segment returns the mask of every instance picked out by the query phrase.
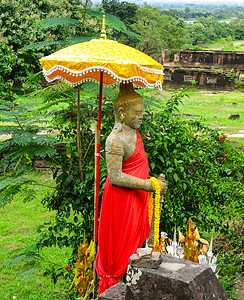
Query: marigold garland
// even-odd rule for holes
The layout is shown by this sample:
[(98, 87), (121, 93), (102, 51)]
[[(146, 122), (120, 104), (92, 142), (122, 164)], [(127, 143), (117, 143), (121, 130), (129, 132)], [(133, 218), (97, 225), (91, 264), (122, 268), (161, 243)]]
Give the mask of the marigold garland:
[[(153, 177), (149, 179), (154, 183), (155, 187), (155, 194), (154, 219), (154, 251), (157, 247), (158, 244), (159, 246), (159, 232), (160, 214), (160, 192), (161, 190), (159, 182), (155, 177)], [(148, 209), (149, 219), (149, 224), (151, 227), (151, 223), (153, 212), (153, 193), (150, 193), (148, 200), (148, 204), (149, 210)]]
[(151, 227), (151, 225), (153, 214), (154, 207), (153, 194), (152, 192), (149, 192), (148, 197), (148, 211), (149, 223), (149, 227)]

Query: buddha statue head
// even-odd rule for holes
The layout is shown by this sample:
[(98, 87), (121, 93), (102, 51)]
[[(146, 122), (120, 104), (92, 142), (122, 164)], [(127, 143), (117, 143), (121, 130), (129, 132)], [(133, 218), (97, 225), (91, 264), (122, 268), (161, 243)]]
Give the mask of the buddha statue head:
[(124, 124), (134, 129), (138, 129), (142, 123), (144, 106), (143, 105), (143, 97), (139, 94), (133, 89), (133, 84), (131, 83), (121, 83), (120, 86), (120, 91), (118, 96), (114, 103), (115, 121), (118, 123)]

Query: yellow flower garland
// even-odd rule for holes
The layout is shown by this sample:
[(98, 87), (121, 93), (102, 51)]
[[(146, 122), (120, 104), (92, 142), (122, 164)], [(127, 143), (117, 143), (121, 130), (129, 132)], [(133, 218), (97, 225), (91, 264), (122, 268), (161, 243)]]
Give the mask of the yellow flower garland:
[(151, 227), (151, 225), (153, 214), (154, 207), (153, 194), (152, 192), (149, 192), (148, 199), (148, 211), (149, 223), (149, 227)]
[[(154, 209), (155, 213), (154, 212), (155, 217), (154, 222), (154, 251), (158, 251), (156, 250), (159, 243), (159, 232), (160, 214), (160, 190), (161, 192), (159, 181), (154, 177), (153, 177), (149, 179), (154, 183), (155, 187), (155, 205)], [(149, 219), (149, 224), (151, 227), (151, 223), (153, 214), (153, 193), (150, 193), (149, 196), (148, 200), (148, 204), (149, 210), (148, 209)]]

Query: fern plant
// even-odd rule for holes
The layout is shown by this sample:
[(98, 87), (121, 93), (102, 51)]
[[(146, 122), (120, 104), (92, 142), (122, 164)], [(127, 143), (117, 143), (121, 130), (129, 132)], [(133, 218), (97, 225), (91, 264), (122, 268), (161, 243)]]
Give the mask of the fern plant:
[(35, 104), (20, 105), (16, 106), (9, 102), (7, 102), (1, 105), (1, 121), (4, 125), (0, 127), (0, 135), (6, 135), (7, 139), (0, 143), (0, 152), (2, 156), (0, 164), (0, 172), (4, 174), (8, 173), (8, 178), (3, 178), (0, 182), (0, 206), (4, 205), (8, 201), (12, 199), (15, 194), (22, 194), (24, 200), (31, 200), (35, 195), (35, 185), (37, 185), (36, 181), (25, 177), (26, 172), (32, 171), (34, 162), (40, 157), (47, 159), (53, 156), (55, 152), (54, 146), (57, 142), (55, 136), (48, 134), (48, 129), (46, 125), (49, 120), (41, 115), (34, 115), (31, 110)]
[[(33, 49), (56, 45), (56, 46), (69, 45), (88, 41), (94, 38), (99, 38), (100, 32), (100, 26), (98, 28), (97, 25), (100, 25), (104, 15), (106, 19), (106, 25), (107, 27), (137, 39), (142, 40), (143, 38), (138, 34), (128, 30), (123, 22), (118, 18), (112, 15), (103, 13), (103, 12), (87, 9), (87, 1), (86, 1), (83, 9), (77, 8), (77, 16), (83, 15), (81, 19), (63, 18), (53, 18), (45, 19), (33, 25), (34, 27), (40, 30), (45, 30), (53, 28), (60, 26), (72, 28), (78, 33), (76, 29), (80, 29), (80, 35), (70, 36), (63, 40), (52, 41), (35, 43), (35, 44), (25, 46), (24, 49)], [(89, 23), (94, 24), (94, 20), (96, 26), (90, 26)], [(86, 22), (86, 17), (91, 19)]]

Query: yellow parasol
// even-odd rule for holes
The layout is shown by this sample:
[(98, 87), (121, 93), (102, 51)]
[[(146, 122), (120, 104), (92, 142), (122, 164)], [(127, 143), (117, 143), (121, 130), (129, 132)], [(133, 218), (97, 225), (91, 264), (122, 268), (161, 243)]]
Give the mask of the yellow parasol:
[(131, 82), (140, 87), (156, 88), (160, 90), (162, 89), (163, 77), (163, 66), (147, 55), (138, 50), (115, 41), (106, 39), (106, 36), (104, 32), (103, 34), (105, 38), (95, 39), (88, 42), (73, 45), (69, 47), (60, 50), (46, 57), (43, 57), (40, 61), (43, 69), (44, 75), (47, 81), (52, 81), (56, 79), (62, 79), (72, 85), (77, 85), (84, 81), (93, 80), (100, 82), (100, 73), (103, 72), (103, 84), (108, 85), (112, 85), (118, 82), (126, 83), (127, 82)]
[[(95, 186), (95, 197), (94, 238), (95, 244), (97, 243), (98, 213), (99, 183), (100, 144), (101, 113), (102, 99), (102, 90), (103, 84), (111, 86), (118, 82), (122, 83), (133, 82), (135, 86), (157, 89), (161, 90), (163, 82), (163, 66), (153, 59), (140, 51), (136, 49), (106, 38), (105, 25), (105, 16), (103, 16), (103, 23), (102, 27), (101, 38), (78, 44), (62, 49), (48, 56), (44, 57), (40, 60), (46, 80), (50, 82), (57, 79), (61, 79), (74, 86), (78, 84), (78, 98), (77, 121), (77, 140), (78, 154), (80, 145), (79, 139), (80, 137), (79, 114), (79, 84), (86, 81), (96, 81), (100, 83), (98, 116), (97, 129), (97, 141), (95, 157), (96, 157)], [(79, 156), (79, 166), (81, 171), (83, 165)]]

